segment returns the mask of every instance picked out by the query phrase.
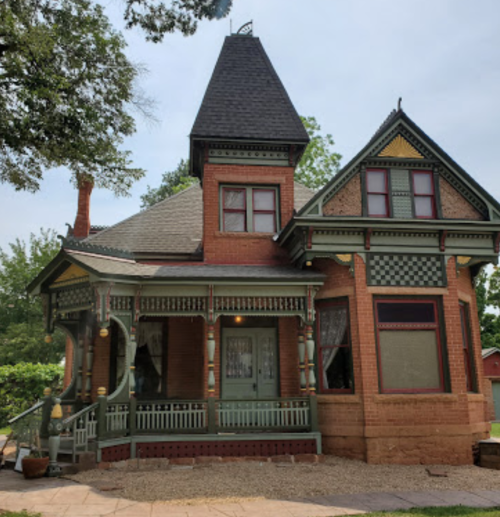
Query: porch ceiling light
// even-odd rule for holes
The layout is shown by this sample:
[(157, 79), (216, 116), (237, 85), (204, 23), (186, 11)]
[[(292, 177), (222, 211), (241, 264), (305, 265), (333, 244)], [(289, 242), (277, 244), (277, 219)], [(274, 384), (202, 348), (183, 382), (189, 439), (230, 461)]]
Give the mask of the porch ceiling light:
[(242, 316), (238, 316), (240, 315), (236, 316), (235, 317), (235, 322), (237, 323), (241, 323), (243, 320)]
[(53, 339), (53, 337), (49, 334), (47, 334), (44, 339), (45, 343), (49, 344), (52, 343)]
[(109, 334), (109, 330), (106, 328), (101, 328), (99, 332), (100, 337), (104, 338), (108, 336)]

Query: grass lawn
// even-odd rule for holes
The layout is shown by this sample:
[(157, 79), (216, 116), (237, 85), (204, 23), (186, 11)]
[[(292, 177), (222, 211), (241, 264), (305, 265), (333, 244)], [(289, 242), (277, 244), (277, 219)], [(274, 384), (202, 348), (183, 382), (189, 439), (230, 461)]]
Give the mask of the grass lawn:
[(484, 509), (461, 506), (454, 506), (450, 507), (439, 507), (417, 508), (409, 510), (405, 510), (390, 512), (379, 512), (364, 514), (367, 517), (458, 517), (462, 516), (467, 517), (500, 517), (500, 507)]
[[(5, 428), (0, 428), (0, 435), (6, 435), (10, 434), (11, 430), (10, 427), (3, 427)], [(1, 513), (0, 515), (2, 515)]]
[(491, 436), (492, 437), (500, 438), (500, 423), (492, 423)]

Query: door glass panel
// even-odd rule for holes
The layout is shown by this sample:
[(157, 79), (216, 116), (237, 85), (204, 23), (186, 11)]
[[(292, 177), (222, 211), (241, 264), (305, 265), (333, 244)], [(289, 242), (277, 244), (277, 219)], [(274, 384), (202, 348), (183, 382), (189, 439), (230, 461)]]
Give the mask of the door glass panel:
[(263, 380), (273, 380), (275, 377), (275, 359), (276, 361), (275, 352), (274, 339), (270, 337), (266, 337), (261, 340), (261, 362), (262, 376)]
[(253, 377), (253, 352), (252, 341), (250, 337), (236, 337), (232, 336), (227, 338), (226, 355), (226, 378), (231, 379), (247, 379)]

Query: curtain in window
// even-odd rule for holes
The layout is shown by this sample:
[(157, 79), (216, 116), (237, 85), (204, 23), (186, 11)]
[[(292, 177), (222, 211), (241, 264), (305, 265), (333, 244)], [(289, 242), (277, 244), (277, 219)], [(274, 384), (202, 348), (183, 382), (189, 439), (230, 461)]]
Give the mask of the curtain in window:
[[(320, 339), (322, 358), (323, 389), (330, 389), (327, 372), (339, 351), (338, 345), (342, 345), (342, 340), (345, 334), (347, 325), (347, 307), (332, 307), (321, 311), (320, 318)], [(322, 348), (331, 346), (336, 348)]]
[(226, 354), (226, 378), (239, 379), (252, 378), (253, 374), (253, 352), (252, 341), (250, 337), (230, 337), (227, 339)]
[(162, 364), (163, 345), (162, 344), (163, 324), (160, 322), (142, 322), (139, 326), (138, 339), (137, 343), (139, 348), (145, 346), (147, 347), (151, 360), (156, 371), (160, 378), (160, 382), (158, 388), (159, 393), (161, 390)]

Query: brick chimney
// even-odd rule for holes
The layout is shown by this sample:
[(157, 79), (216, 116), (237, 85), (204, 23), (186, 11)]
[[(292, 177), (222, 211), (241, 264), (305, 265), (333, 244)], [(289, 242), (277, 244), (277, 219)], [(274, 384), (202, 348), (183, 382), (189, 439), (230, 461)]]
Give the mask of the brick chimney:
[(78, 182), (79, 189), (78, 202), (78, 208), (74, 226), (73, 234), (75, 238), (82, 239), (88, 237), (90, 230), (90, 198), (93, 187), (93, 181), (88, 178), (84, 178)]

